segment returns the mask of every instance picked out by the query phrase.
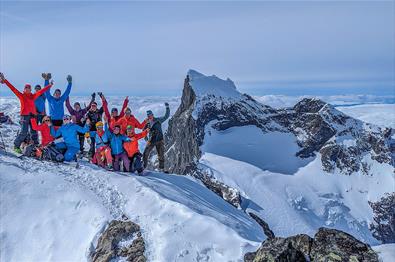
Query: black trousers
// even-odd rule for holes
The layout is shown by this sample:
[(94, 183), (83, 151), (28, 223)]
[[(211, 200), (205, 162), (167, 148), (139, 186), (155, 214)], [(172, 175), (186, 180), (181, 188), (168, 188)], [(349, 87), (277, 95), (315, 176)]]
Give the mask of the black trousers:
[(145, 148), (143, 155), (144, 168), (146, 168), (148, 164), (149, 155), (154, 148), (156, 148), (157, 154), (158, 154), (159, 166), (160, 169), (164, 169), (164, 150), (165, 152), (164, 144), (164, 140), (162, 140), (157, 142), (148, 144)]

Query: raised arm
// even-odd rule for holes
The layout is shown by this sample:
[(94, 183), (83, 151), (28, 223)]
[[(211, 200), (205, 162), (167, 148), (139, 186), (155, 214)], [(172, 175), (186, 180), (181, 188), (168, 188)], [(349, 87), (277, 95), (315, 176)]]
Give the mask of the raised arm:
[(82, 110), (82, 114), (86, 114), (90, 109), (92, 104), (95, 100), (95, 99), (96, 94), (94, 93), (92, 93), (91, 98), (91, 100), (87, 107), (83, 108), (85, 109), (80, 109)]
[(31, 121), (32, 129), (37, 131), (41, 131), (42, 129), (42, 125), (38, 125), (36, 120), (35, 118), (31, 118), (30, 121)]
[(66, 90), (60, 98), (61, 101), (65, 101), (69, 96), (71, 90), (72, 84), (72, 77), (73, 76), (69, 75), (67, 77), (68, 84)]
[(168, 119), (170, 115), (170, 111), (169, 104), (167, 103), (165, 103), (166, 108), (166, 112), (164, 116), (163, 117), (159, 117), (158, 120), (161, 124), (162, 123)]
[(127, 108), (129, 101), (128, 96), (126, 96), (126, 97), (123, 104), (121, 111), (119, 115), (119, 117), (123, 117), (125, 114), (125, 109)]
[(70, 114), (73, 115), (75, 114), (75, 111), (72, 107), (70, 103), (70, 101), (69, 96), (66, 100), (66, 106)]
[(140, 123), (137, 118), (136, 119), (133, 115), (135, 122), (135, 127), (137, 127), (139, 129), (144, 129), (144, 128), (146, 125), (146, 120), (144, 120), (144, 121)]
[(84, 127), (82, 127), (78, 125), (76, 125), (76, 131), (80, 133), (84, 133), (82, 134), (89, 132), (89, 126), (88, 122), (87, 122)]
[[(54, 100), (54, 98), (50, 93), (50, 88), (46, 90), (44, 94), (46, 95), (44, 96), (48, 99), (48, 103), (49, 102)], [(49, 84), (49, 79), (45, 79), (44, 86), (48, 86)]]
[(3, 77), (1, 81), (5, 83), (14, 94), (19, 98), (23, 97), (22, 96), (22, 93), (13, 86), (9, 81), (4, 78)]
[(49, 83), (49, 80), (48, 83), (45, 87), (34, 94), (34, 99), (38, 98), (39, 97), (47, 91), (53, 86), (53, 82)]

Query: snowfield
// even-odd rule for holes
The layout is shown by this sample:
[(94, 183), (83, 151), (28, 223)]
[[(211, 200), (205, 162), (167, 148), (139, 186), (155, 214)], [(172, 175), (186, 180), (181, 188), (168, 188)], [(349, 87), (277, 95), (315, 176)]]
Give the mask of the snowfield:
[[(322, 171), (320, 156), (301, 162), (293, 156), (297, 149), (293, 138), (275, 134), (258, 141), (254, 139), (260, 131), (248, 126), (223, 131), (207, 130), (208, 138), (202, 148), (205, 152), (200, 162), (211, 169), (217, 179), (240, 191), (243, 199), (242, 210), (236, 209), (195, 180), (189, 177), (150, 172), (141, 177), (133, 175), (106, 171), (84, 161), (78, 170), (72, 166), (38, 161), (33, 159), (20, 158), (0, 153), (0, 261), (88, 261), (89, 254), (108, 222), (124, 214), (140, 225), (145, 242), (148, 261), (242, 261), (244, 253), (256, 250), (265, 237), (261, 228), (253, 219), (246, 215), (244, 211), (252, 211), (264, 219), (277, 236), (288, 236), (300, 233), (306, 233), (312, 236), (320, 226), (334, 227), (350, 233), (359, 239), (374, 245), (378, 244), (367, 229), (373, 214), (368, 202), (377, 200), (386, 192), (392, 192), (395, 187), (393, 167), (371, 163), (377, 172), (373, 176), (329, 174)], [(393, 126), (393, 105), (344, 106), (339, 109), (364, 121)], [(169, 101), (172, 115), (180, 103), (178, 97), (162, 98), (134, 98), (129, 98), (133, 113), (141, 120), (145, 118), (145, 111), (151, 108), (157, 116), (164, 114), (164, 102)], [(0, 111), (4, 111), (17, 121), (19, 105), (16, 99), (2, 97), (0, 101)], [(18, 127), (1, 126), (0, 131), (7, 147), (11, 150)], [(394, 244), (374, 247), (385, 262), (395, 261)], [(109, 108), (122, 105), (123, 97), (107, 97)], [(89, 102), (87, 98), (71, 97), (71, 102), (78, 101)], [(381, 118), (374, 116), (372, 108)], [(287, 151), (279, 151), (284, 145)]]

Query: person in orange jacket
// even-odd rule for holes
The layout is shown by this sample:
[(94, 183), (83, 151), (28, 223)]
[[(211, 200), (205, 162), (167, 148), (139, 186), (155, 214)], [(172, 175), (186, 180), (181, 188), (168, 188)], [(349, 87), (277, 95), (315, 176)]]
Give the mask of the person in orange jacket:
[(121, 128), (121, 134), (125, 134), (127, 126), (131, 126), (134, 128), (142, 129), (144, 128), (146, 124), (146, 120), (145, 120), (141, 123), (131, 114), (131, 110), (130, 108), (126, 108), (125, 111), (125, 116), (119, 119), (114, 125), (119, 125)]
[(3, 73), (0, 73), (0, 83), (5, 84), (9, 87), (12, 92), (17, 96), (20, 101), (21, 110), (20, 113), (21, 117), (20, 120), (21, 126), (21, 130), (16, 138), (14, 142), (14, 151), (19, 154), (23, 152), (20, 147), (27, 137), (30, 132), (32, 141), (36, 144), (38, 144), (38, 136), (36, 131), (32, 127), (30, 119), (34, 116), (37, 114), (35, 103), (35, 100), (43, 94), (53, 86), (53, 82), (49, 83), (46, 87), (32, 94), (32, 88), (30, 84), (26, 84), (22, 93), (18, 90), (5, 78)]
[(105, 97), (102, 92), (98, 92), (98, 94), (100, 97), (101, 98), (104, 111), (105, 115), (107, 118), (108, 124), (111, 129), (115, 126), (115, 123), (125, 115), (125, 109), (126, 109), (129, 102), (128, 96), (127, 95), (123, 103), (123, 104), (120, 115), (119, 113), (118, 115), (118, 109), (115, 107), (111, 108), (111, 114), (108, 109), (108, 103)]
[(33, 129), (40, 132), (41, 136), (41, 145), (44, 146), (45, 146), (49, 144), (54, 141), (54, 136), (53, 138), (50, 132), (50, 125), (51, 121), (49, 116), (44, 116), (42, 120), (42, 124), (37, 124), (37, 120), (35, 118), (31, 118), (31, 124)]
[(142, 138), (146, 137), (149, 131), (150, 130), (146, 129), (140, 133), (136, 134), (133, 127), (134, 126), (128, 125), (126, 129), (126, 134), (130, 141), (126, 142), (123, 143), (124, 148), (127, 153), (128, 157), (130, 160), (130, 166), (129, 171), (133, 172), (137, 171), (140, 175), (143, 171), (142, 154), (140, 153), (138, 145), (138, 140), (142, 139)]

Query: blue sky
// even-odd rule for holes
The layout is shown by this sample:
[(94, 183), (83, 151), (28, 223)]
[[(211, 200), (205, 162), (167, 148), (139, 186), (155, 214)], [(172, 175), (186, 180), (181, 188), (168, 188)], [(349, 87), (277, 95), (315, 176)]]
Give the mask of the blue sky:
[(94, 91), (101, 91), (112, 94), (145, 95), (181, 95), (182, 82), (188, 69), (192, 68), (206, 74), (215, 74), (222, 78), (230, 77), (241, 91), (257, 95), (270, 94), (377, 94), (382, 95), (395, 94), (394, 73), (394, 3), (390, 1), (351, 1), (341, 2), (335, 1), (245, 2), (168, 2), (164, 1), (156, 2), (29, 2), (1, 1), (0, 6), (0, 69), (15, 85), (22, 86), (26, 81), (33, 84), (41, 83), (40, 74), (44, 71), (52, 71), (57, 87), (64, 88), (66, 75), (70, 73), (74, 78), (74, 94), (84, 94)]

